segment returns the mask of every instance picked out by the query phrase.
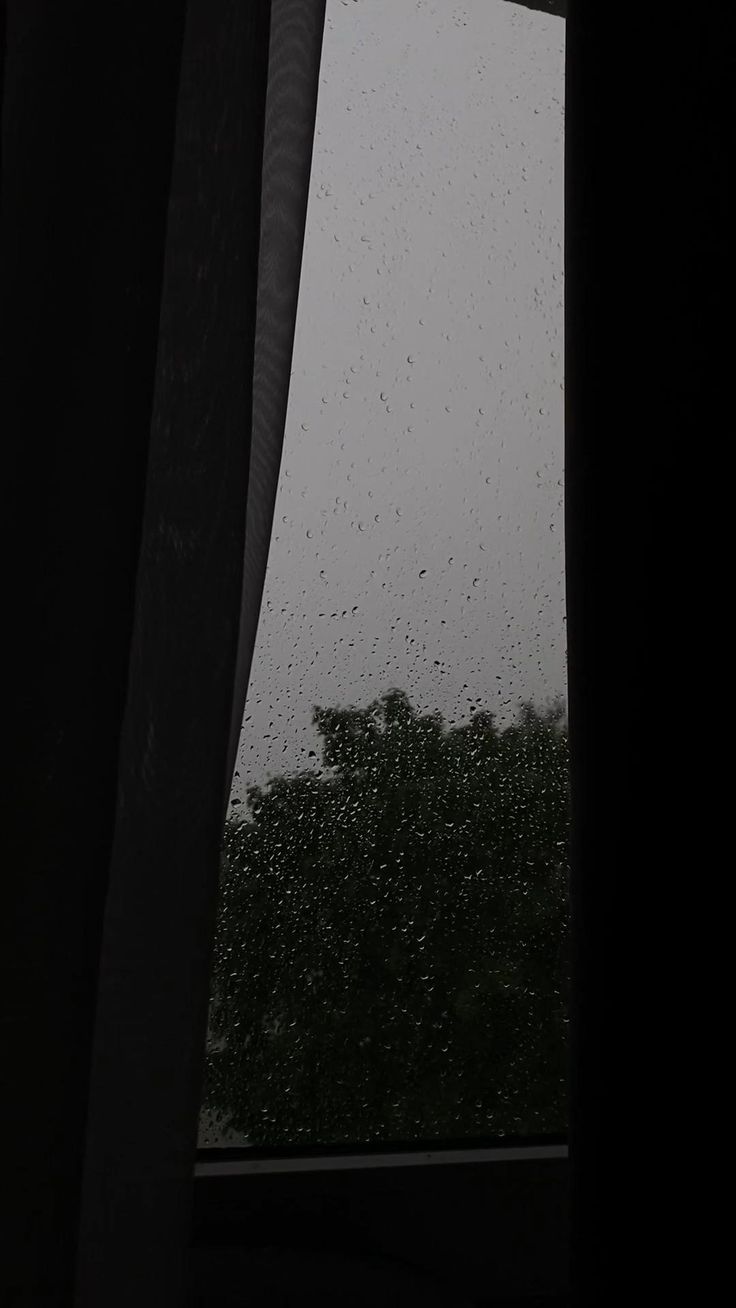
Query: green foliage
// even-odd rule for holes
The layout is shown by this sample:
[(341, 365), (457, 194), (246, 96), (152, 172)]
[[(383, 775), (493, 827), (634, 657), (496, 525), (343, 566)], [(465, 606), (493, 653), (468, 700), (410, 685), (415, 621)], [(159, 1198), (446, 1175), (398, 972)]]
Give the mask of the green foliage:
[(568, 879), (567, 733), (561, 705), (542, 711), (523, 704), (515, 724), (500, 732), (488, 712), (450, 730), (438, 715), (419, 715), (403, 692), (395, 690), (364, 709), (314, 709), (314, 721), (323, 740), (324, 775), (308, 772), (284, 776), (249, 791), (250, 816), (225, 830), (205, 1103), (254, 1144), (317, 1144), (559, 1132), (566, 1130), (565, 1094)]

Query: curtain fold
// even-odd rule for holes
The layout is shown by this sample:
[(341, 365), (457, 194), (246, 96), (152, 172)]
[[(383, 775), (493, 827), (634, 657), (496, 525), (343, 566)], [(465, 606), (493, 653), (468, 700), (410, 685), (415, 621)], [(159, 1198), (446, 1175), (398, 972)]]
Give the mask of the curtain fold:
[(317, 103), (318, 81), (325, 13), (325, 0), (271, 0), (271, 32), (262, 178), (262, 215), (257, 300), (251, 449), (246, 519), (243, 594), (223, 807), (224, 821), (234, 769), (266, 570), (286, 419)]
[(90, 1096), (76, 1303), (80, 1306), (181, 1303), (186, 1293), (186, 1257), (204, 1054), (222, 823), (232, 775), (231, 742), (241, 719), (266, 561), (287, 397), (321, 44), (323, 2), (189, 0), (185, 34), (162, 301), (157, 378), (127, 704), (121, 748), (116, 826), (106, 911)]

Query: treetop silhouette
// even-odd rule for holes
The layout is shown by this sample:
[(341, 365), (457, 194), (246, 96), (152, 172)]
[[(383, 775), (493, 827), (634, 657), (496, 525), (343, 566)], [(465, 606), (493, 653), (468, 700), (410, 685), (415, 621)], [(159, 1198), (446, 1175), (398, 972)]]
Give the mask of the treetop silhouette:
[(491, 712), (478, 712), (467, 722), (449, 728), (439, 714), (419, 714), (403, 691), (391, 690), (365, 708), (314, 708), (313, 720), (322, 740), (323, 773), (297, 772), (249, 789), (249, 815), (225, 827), (205, 1096), (206, 1106), (255, 1145), (318, 1144), (558, 1133), (566, 1130), (566, 1018), (568, 886), (568, 746), (564, 705), (521, 704), (515, 722), (500, 731)]

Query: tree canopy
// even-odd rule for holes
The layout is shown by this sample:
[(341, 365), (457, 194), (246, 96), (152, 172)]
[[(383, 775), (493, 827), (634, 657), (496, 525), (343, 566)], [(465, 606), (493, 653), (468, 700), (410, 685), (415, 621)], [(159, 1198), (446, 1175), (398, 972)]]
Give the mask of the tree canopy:
[(438, 714), (420, 714), (401, 690), (391, 690), (366, 708), (314, 708), (313, 719), (322, 740), (322, 771), (281, 776), (248, 791), (249, 811), (244, 820), (228, 822), (224, 837), (204, 1104), (254, 1145), (319, 1144), (557, 1133), (566, 1130), (566, 1016), (568, 885), (568, 744), (563, 705), (542, 710), (523, 703), (513, 724), (498, 731), (492, 713), (478, 712), (469, 722), (449, 728)]

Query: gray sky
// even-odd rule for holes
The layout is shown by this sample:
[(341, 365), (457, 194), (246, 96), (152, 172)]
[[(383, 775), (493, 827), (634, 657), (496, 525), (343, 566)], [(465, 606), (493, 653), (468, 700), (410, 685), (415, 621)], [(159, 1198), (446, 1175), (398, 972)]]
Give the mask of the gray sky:
[(307, 752), (320, 747), (310, 722), (312, 706), (368, 702), (393, 685), (406, 689), (420, 708), (441, 710), (451, 722), (467, 718), (472, 704), (495, 710), (504, 722), (522, 696), (542, 701), (565, 691), (563, 511), (563, 223), (564, 19), (497, 0), (328, 0), (315, 145), (288, 415), (272, 545), (232, 797), (280, 772), (314, 765)]

